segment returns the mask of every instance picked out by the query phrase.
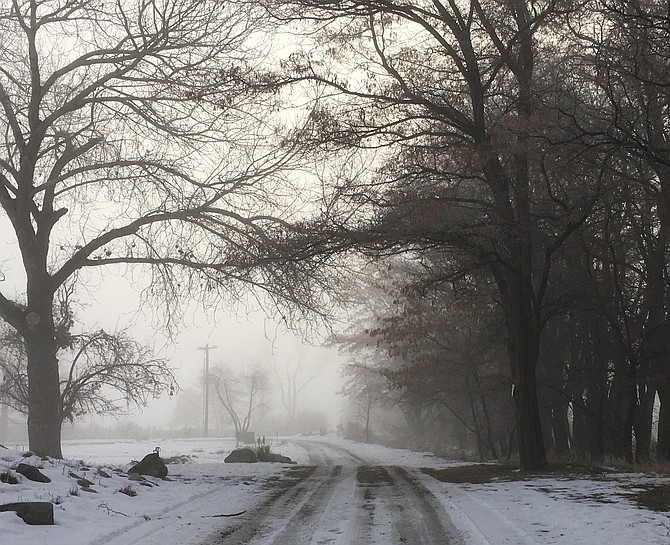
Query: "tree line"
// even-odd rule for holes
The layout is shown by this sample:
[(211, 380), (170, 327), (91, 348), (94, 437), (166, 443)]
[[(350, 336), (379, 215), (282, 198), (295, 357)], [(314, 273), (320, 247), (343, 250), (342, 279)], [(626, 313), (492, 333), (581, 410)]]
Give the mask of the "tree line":
[[(523, 469), (539, 469), (547, 465), (547, 449), (561, 456), (569, 451), (598, 460), (607, 455), (647, 461), (651, 454), (653, 401), (660, 403), (655, 453), (659, 460), (669, 459), (668, 277), (667, 264), (669, 206), (668, 61), (668, 11), (665, 3), (630, 0), (573, 1), (397, 2), (382, 0), (324, 2), (306, 1), (269, 3), (276, 16), (292, 21), (307, 19), (324, 29), (325, 47), (313, 46), (291, 59), (294, 78), (317, 82), (325, 89), (318, 109), (312, 112), (315, 127), (310, 141), (326, 160), (342, 160), (337, 175), (326, 178), (331, 199), (314, 231), (330, 231), (332, 241), (321, 250), (339, 252), (344, 242), (376, 260), (402, 255), (413, 266), (404, 286), (394, 285), (396, 306), (381, 316), (370, 315), (369, 327), (391, 360), (381, 371), (387, 384), (403, 393), (399, 401), (432, 410), (437, 405), (476, 432), (480, 450), (495, 456), (514, 443)], [(302, 236), (307, 249), (315, 234)]]

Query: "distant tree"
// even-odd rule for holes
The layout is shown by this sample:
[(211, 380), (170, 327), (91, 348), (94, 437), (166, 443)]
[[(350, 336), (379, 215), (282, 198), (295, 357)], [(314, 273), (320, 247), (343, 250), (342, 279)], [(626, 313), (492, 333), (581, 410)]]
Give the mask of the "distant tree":
[(295, 427), (298, 410), (298, 402), (300, 395), (318, 376), (322, 369), (320, 362), (311, 360), (307, 348), (300, 343), (296, 351), (278, 361), (277, 357), (273, 360), (272, 373), (275, 379), (275, 383), (279, 389), (281, 403), (286, 411), (290, 428)]
[[(84, 269), (97, 270), (110, 265), (130, 264), (149, 278), (146, 295), (159, 301), (168, 326), (174, 327), (179, 301), (200, 296), (216, 306), (220, 296), (250, 284), (266, 290), (275, 301), (303, 301), (305, 282), (298, 279), (295, 260), (282, 267), (266, 258), (271, 233), (283, 226), (290, 216), (296, 190), (288, 188), (280, 172), (290, 167), (298, 151), (285, 139), (284, 146), (274, 145), (279, 130), (272, 117), (281, 95), (262, 92), (252, 79), (270, 45), (262, 26), (269, 20), (252, 3), (191, 0), (141, 0), (137, 2), (107, 2), (84, 0), (13, 0), (0, 6), (0, 142), (0, 208), (10, 221), (11, 234), (21, 254), (17, 264), (26, 276), (25, 293), (14, 299), (6, 289), (0, 290), (0, 317), (23, 338), (27, 363), (25, 371), (29, 447), (38, 454), (61, 457), (60, 424), (68, 415), (60, 392), (58, 353), (68, 335), (67, 323), (56, 323), (54, 300), (57, 290)], [(112, 338), (98, 335), (97, 342), (106, 343)], [(251, 81), (241, 86), (240, 72)]]
[[(60, 385), (60, 414), (63, 420), (72, 422), (86, 414), (113, 415), (126, 414), (130, 406), (143, 407), (150, 400), (166, 392), (173, 394), (177, 386), (175, 378), (166, 360), (154, 357), (150, 349), (129, 337), (127, 329), (108, 334), (103, 329), (91, 333), (71, 335), (68, 346), (60, 350), (58, 354), (62, 379)], [(29, 401), (28, 396), (27, 358), (23, 339), (10, 329), (4, 326), (1, 341), (3, 347), (0, 351), (0, 398), (2, 402), (24, 414), (28, 414)]]
[(232, 421), (237, 438), (241, 432), (249, 431), (254, 412), (262, 405), (262, 394), (267, 388), (267, 374), (261, 369), (252, 369), (245, 372), (237, 372), (229, 367), (217, 367), (210, 370), (210, 379), (218, 399)]
[(362, 425), (364, 432), (363, 440), (370, 443), (374, 436), (372, 424), (374, 411), (380, 409), (388, 389), (387, 382), (378, 368), (357, 363), (348, 363), (343, 368), (343, 375), (345, 379), (345, 384), (340, 392), (351, 400), (357, 423)]
[(201, 394), (189, 388), (183, 388), (175, 396), (175, 407), (173, 417), (171, 424), (174, 428), (191, 428), (200, 430), (202, 425), (202, 410), (203, 402)]
[[(454, 278), (445, 275), (440, 263), (444, 255), (425, 252), (419, 264), (413, 259), (394, 259), (374, 275), (369, 271), (368, 283), (355, 292), (362, 297), (356, 319), (346, 334), (338, 336), (339, 343), (352, 361), (344, 370), (347, 381), (345, 392), (358, 392), (355, 382), (361, 380), (358, 389), (364, 390), (373, 370), (382, 386), (384, 405), (399, 408), (409, 427), (406, 433), (410, 440), (435, 448), (444, 446), (447, 439), (463, 450), (471, 448), (475, 441), (481, 457), (487, 459), (510, 453), (510, 436), (514, 428), (509, 376), (500, 323), (501, 310), (491, 295), (493, 287), (484, 283), (485, 276), (464, 275)], [(427, 268), (434, 274), (427, 276)]]

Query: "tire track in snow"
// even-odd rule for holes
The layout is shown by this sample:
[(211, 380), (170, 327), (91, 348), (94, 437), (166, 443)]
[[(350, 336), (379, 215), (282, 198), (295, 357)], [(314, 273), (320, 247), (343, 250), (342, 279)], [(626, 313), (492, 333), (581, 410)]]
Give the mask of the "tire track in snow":
[[(462, 545), (461, 536), (432, 493), (409, 471), (400, 467), (369, 466), (359, 468), (359, 481), (363, 481), (364, 496), (371, 511), (370, 515), (374, 522), (372, 540), (366, 543), (404, 543), (420, 545)], [(375, 475), (371, 480), (370, 474)]]
[[(299, 545), (311, 543), (352, 543), (349, 533), (351, 526), (349, 520), (355, 510), (355, 476), (350, 467), (344, 470), (340, 460), (327, 445), (308, 442), (299, 442), (307, 451), (313, 473), (289, 489), (274, 495), (259, 508), (239, 519), (239, 523), (209, 537), (206, 542), (211, 545), (271, 544), (284, 545)], [(347, 455), (349, 463), (353, 459)]]
[(403, 468), (369, 465), (368, 461), (342, 447), (311, 441), (297, 441), (308, 452), (310, 464), (316, 464), (313, 474), (283, 493), (277, 495), (237, 524), (209, 537), (205, 542), (209, 545), (355, 545), (373, 544), (458, 545), (462, 544), (459, 534), (434, 496), (413, 473)]
[(497, 508), (490, 503), (455, 485), (450, 491), (451, 496), (447, 501), (447, 509), (452, 513), (452, 517), (465, 532), (469, 535), (472, 545), (533, 545), (537, 544), (537, 538), (528, 534)]

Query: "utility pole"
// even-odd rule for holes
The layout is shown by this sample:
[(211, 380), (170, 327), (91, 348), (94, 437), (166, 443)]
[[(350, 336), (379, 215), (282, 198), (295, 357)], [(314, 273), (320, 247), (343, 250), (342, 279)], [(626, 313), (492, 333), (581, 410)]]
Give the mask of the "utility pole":
[(203, 437), (208, 437), (209, 396), (209, 351), (218, 347), (207, 344), (203, 347), (198, 347), (198, 350), (205, 351), (204, 366), (203, 395)]

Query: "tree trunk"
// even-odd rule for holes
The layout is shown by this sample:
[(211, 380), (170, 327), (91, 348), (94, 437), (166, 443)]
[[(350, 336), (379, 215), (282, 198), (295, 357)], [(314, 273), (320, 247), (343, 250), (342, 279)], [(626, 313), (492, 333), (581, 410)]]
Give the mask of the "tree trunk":
[(657, 448), (656, 452), (658, 461), (663, 462), (670, 462), (670, 384), (666, 381), (661, 385), (659, 385), (658, 390), (660, 405), (657, 442)]
[(610, 350), (607, 335), (606, 322), (597, 316), (592, 316), (588, 322), (588, 330), (590, 334), (590, 349), (586, 354), (587, 359), (584, 363), (584, 382), (587, 396), (585, 404), (588, 425), (589, 451), (589, 456), (592, 461), (599, 462), (603, 460), (606, 450), (606, 432), (608, 379), (608, 365)]
[(29, 400), (27, 425), (30, 450), (41, 456), (49, 456), (53, 458), (62, 458), (61, 437), (62, 413), (56, 339), (50, 298), (42, 295), (35, 305), (29, 301), (24, 336), (27, 358), (28, 396)]
[(517, 420), (519, 439), (519, 448), (520, 468), (525, 471), (533, 471), (545, 469), (548, 467), (544, 445), (539, 414), (535, 384), (535, 374), (533, 369), (521, 362), (514, 396), (517, 412)]
[(552, 415), (552, 429), (554, 436), (555, 455), (559, 457), (564, 457), (570, 452), (570, 433), (568, 421), (568, 405), (567, 401), (562, 401), (560, 405), (553, 406)]
[(585, 396), (586, 386), (585, 381), (586, 355), (591, 353), (592, 340), (587, 326), (588, 321), (577, 319), (573, 324), (573, 330), (569, 340), (569, 349), (567, 373), (568, 392), (572, 411), (572, 435), (571, 448), (575, 456), (579, 459), (585, 459), (588, 455), (588, 434), (587, 416), (585, 408)]
[(573, 451), (578, 459), (586, 459), (589, 454), (589, 432), (588, 417), (583, 399), (583, 392), (577, 392), (573, 394), (574, 399), (572, 407), (573, 413), (572, 437), (573, 441)]
[(5, 404), (0, 404), (0, 441), (4, 442), (8, 441), (9, 423), (9, 417), (8, 406)]
[(652, 432), (652, 427), (653, 409), (656, 393), (655, 388), (643, 384), (639, 385), (640, 399), (640, 404), (634, 428), (636, 441), (635, 444), (637, 462), (648, 462), (651, 458), (651, 452), (650, 448)]
[[(509, 350), (513, 384), (513, 397), (516, 408), (520, 466), (523, 471), (543, 470), (548, 466), (542, 432), (538, 403), (536, 373), (539, 346), (538, 329), (533, 319), (530, 285), (517, 278), (511, 278), (509, 294), (506, 312), (508, 318)], [(514, 272), (509, 276), (515, 276)]]

